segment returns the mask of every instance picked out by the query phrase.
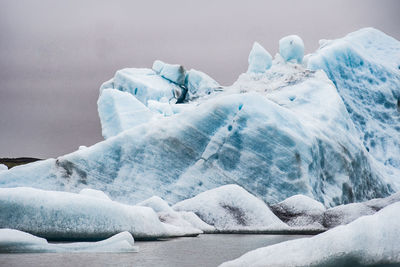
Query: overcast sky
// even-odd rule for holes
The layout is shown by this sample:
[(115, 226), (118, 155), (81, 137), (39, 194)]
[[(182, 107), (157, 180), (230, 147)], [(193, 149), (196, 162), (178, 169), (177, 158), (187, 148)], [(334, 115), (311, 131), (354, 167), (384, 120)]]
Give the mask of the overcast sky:
[(290, 34), (297, 34), (303, 38), (308, 53), (318, 48), (318, 40), (339, 38), (350, 32), (363, 27), (373, 26), (400, 40), (400, 1), (393, 0), (293, 1), (215, 1), (198, 0), (194, 1), (119, 1), (37, 0), (0, 0), (0, 157), (15, 157), (28, 156), (44, 158), (55, 157), (74, 151), (81, 145), (91, 145), (102, 140), (100, 124), (97, 113), (98, 89), (102, 82), (111, 78), (116, 70), (126, 67), (150, 67), (156, 58), (171, 63), (180, 63), (186, 67), (202, 70), (224, 85), (232, 84), (238, 75), (247, 70), (247, 57), (254, 41), (258, 41), (273, 55), (277, 52), (279, 39)]

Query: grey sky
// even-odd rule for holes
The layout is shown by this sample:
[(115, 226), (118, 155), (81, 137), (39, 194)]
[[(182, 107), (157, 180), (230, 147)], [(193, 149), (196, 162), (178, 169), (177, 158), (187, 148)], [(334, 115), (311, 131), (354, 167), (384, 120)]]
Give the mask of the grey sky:
[(126, 67), (149, 67), (156, 58), (167, 62), (183, 64), (186, 68), (196, 68), (209, 74), (222, 84), (231, 84), (241, 72), (246, 71), (248, 54), (254, 41), (259, 41), (272, 55), (277, 52), (279, 38), (289, 34), (298, 34), (303, 38), (308, 53), (318, 48), (318, 40), (338, 38), (350, 32), (366, 26), (373, 26), (400, 40), (400, 1), (393, 0), (291, 1), (233, 1), (229, 0), (215, 1), (198, 0), (194, 1), (106, 1), (2, 0), (0, 4), (0, 157), (34, 156), (43, 158), (59, 156), (76, 150), (79, 145), (92, 145), (102, 139), (96, 104), (100, 84), (112, 77), (116, 70)]

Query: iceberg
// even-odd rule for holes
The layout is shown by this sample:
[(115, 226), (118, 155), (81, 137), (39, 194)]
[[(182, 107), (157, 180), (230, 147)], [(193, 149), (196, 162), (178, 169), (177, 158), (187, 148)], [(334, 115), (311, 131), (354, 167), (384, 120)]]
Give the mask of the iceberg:
[(98, 111), (101, 122), (103, 135), (106, 139), (138, 125), (148, 122), (152, 118), (153, 114), (148, 108), (135, 97), (129, 93), (111, 89), (104, 89), (98, 100)]
[(136, 239), (152, 239), (188, 235), (185, 231), (167, 225), (159, 221), (157, 214), (149, 207), (123, 205), (103, 197), (93, 196), (93, 190), (90, 196), (86, 194), (76, 194), (67, 192), (47, 191), (31, 188), (0, 188), (0, 227), (5, 228), (11, 228), (22, 231), (51, 240), (100, 240), (128, 230)]
[(249, 64), (247, 73), (263, 73), (272, 66), (272, 58), (271, 56), (259, 43), (255, 42), (249, 55), (248, 62)]
[[(395, 178), (400, 169), (396, 163), (400, 158), (398, 149), (399, 132), (395, 132), (400, 123), (398, 111), (392, 105), (396, 99), (398, 75), (393, 71), (400, 48), (399, 42), (390, 38), (383, 43), (379, 38), (353, 38), (345, 37), (342, 41), (326, 42), (315, 55), (308, 56), (308, 66), (288, 63), (279, 55), (274, 59), (270, 68), (261, 74), (243, 73), (233, 85), (224, 87), (212, 94), (195, 98), (185, 97), (186, 88), (164, 78), (152, 69), (125, 69), (117, 71), (113, 79), (102, 85), (101, 96), (107, 89), (127, 92), (156, 114), (155, 118), (132, 127), (90, 147), (60, 157), (13, 168), (9, 171), (0, 173), (0, 187), (26, 186), (50, 190), (77, 192), (88, 187), (104, 191), (114, 200), (127, 204), (134, 204), (156, 195), (172, 204), (193, 197), (202, 192), (228, 184), (238, 184), (252, 194), (271, 204), (277, 203), (299, 193), (312, 198), (329, 207), (388, 196), (398, 190), (398, 182)], [(345, 95), (336, 72), (321, 69), (318, 58), (327, 58), (333, 62), (325, 66), (349, 63), (347, 57), (327, 57), (330, 47), (342, 54), (349, 46), (357, 48), (370, 41), (373, 47), (384, 45), (376, 54), (374, 49), (363, 49), (365, 57), (362, 69), (371, 64), (373, 71), (365, 72), (365, 78), (361, 78), (357, 69), (345, 72), (349, 81), (379, 80), (378, 69), (387, 76), (382, 92), (389, 102), (389, 118), (371, 128), (362, 126), (361, 121), (369, 121), (374, 119), (371, 112), (383, 105), (374, 108), (366, 96), (353, 107), (360, 106), (358, 117), (350, 110)], [(374, 134), (376, 151), (366, 145), (363, 135), (370, 136), (370, 129)], [(369, 88), (378, 96), (381, 87), (375, 85)], [(363, 30), (367, 36), (376, 31)], [(384, 56), (389, 63), (379, 63)], [(383, 129), (389, 129), (389, 139)], [(338, 42), (347, 46), (336, 46)]]
[(295, 35), (289, 35), (279, 40), (279, 54), (283, 57), (285, 61), (293, 61), (300, 64), (302, 63), (304, 55), (304, 44), (302, 40), (299, 36)]
[(397, 217), (400, 211), (400, 202), (399, 202), (386, 207), (374, 215), (362, 217), (345, 226), (340, 226), (323, 233), (310, 238), (303, 238), (285, 242), (251, 251), (245, 254), (239, 258), (221, 265), (221, 267), (236, 266), (360, 266), (384, 264), (400, 264), (400, 247), (398, 244), (398, 237), (400, 234), (400, 221)]
[(210, 94), (217, 90), (221, 90), (220, 86), (216, 81), (206, 74), (200, 71), (194, 69), (190, 69), (192, 70), (187, 71), (185, 79), (185, 86), (187, 89), (187, 97), (185, 98), (190, 98), (188, 99), (192, 100), (196, 98), (205, 96)]
[(306, 229), (310, 230), (313, 229), (318, 230), (322, 230), (326, 228), (323, 225), (324, 213), (326, 209), (323, 204), (309, 197), (302, 195), (295, 195), (283, 201), (276, 204), (270, 206), (271, 210), (284, 222), (293, 227), (300, 229)]
[(201, 218), (205, 222), (215, 227), (218, 232), (254, 232), (288, 230), (287, 226), (275, 216), (264, 202), (249, 193), (238, 185), (227, 185), (198, 194), (192, 198), (176, 203), (172, 208), (178, 211), (186, 211), (193, 212)]
[(341, 39), (324, 42), (319, 49), (308, 58), (308, 68), (313, 70), (322, 69), (334, 83), (346, 107), (347, 111), (357, 130), (358, 136), (373, 161), (384, 174), (385, 179), (390, 185), (398, 190), (400, 183), (399, 177), (400, 173), (400, 114), (399, 110), (400, 96), (400, 42), (378, 30), (371, 28), (365, 28), (352, 33)]
[(137, 252), (138, 248), (134, 246), (134, 240), (132, 236), (129, 232), (122, 232), (102, 241), (94, 242), (66, 243), (62, 243), (56, 244), (48, 243), (46, 239), (35, 236), (28, 233), (12, 229), (0, 229), (0, 253), (56, 253), (96, 252), (96, 253), (103, 252), (110, 252), (114, 253), (127, 252)]
[(2, 164), (0, 164), (0, 172), (3, 171), (9, 170), (8, 169), (8, 167), (6, 165)]
[(78, 193), (82, 195), (83, 195), (97, 198), (107, 200), (111, 200), (105, 193), (99, 190), (92, 189), (88, 188), (84, 188)]
[(154, 196), (141, 202), (136, 205), (141, 206), (152, 208), (157, 214), (161, 222), (173, 226), (169, 228), (172, 229), (176, 228), (179, 233), (177, 235), (197, 235), (203, 233), (203, 231), (199, 229), (194, 227), (191, 223), (187, 221), (177, 212), (172, 209), (164, 200), (156, 196)]

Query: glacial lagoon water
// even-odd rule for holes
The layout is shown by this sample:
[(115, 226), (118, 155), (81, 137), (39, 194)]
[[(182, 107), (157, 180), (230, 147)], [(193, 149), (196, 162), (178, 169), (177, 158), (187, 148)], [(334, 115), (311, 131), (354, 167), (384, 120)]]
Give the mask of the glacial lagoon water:
[(171, 266), (217, 266), (223, 262), (234, 259), (251, 250), (289, 240), (300, 238), (307, 238), (307, 235), (278, 235), (232, 234), (207, 234), (196, 237), (175, 238), (163, 241), (138, 241), (134, 244), (139, 247), (139, 253), (38, 253), (0, 254), (0, 266), (72, 266), (76, 267), (81, 266)]

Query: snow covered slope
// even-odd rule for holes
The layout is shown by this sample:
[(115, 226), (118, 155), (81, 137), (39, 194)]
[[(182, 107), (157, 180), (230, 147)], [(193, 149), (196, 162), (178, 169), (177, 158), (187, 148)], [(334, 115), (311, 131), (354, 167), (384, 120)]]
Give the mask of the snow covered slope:
[(396, 266), (400, 263), (400, 247), (398, 244), (398, 238), (400, 234), (400, 220), (397, 218), (400, 211), (400, 203), (395, 203), (383, 209), (374, 215), (362, 217), (351, 223), (345, 226), (340, 226), (318, 235), (311, 238), (303, 238), (285, 242), (251, 251), (245, 254), (239, 258), (221, 265), (225, 267), (232, 266), (339, 266), (360, 266), (384, 264)]
[[(117, 90), (129, 93), (158, 115), (91, 147), (61, 157), (14, 168), (0, 173), (0, 187), (24, 186), (76, 192), (86, 187), (102, 190), (116, 200), (128, 203), (136, 203), (156, 194), (171, 203), (195, 196), (199, 193), (225, 184), (237, 184), (269, 203), (276, 203), (296, 194), (302, 194), (313, 198), (329, 206), (387, 196), (397, 190), (395, 178), (388, 177), (398, 171), (396, 148), (388, 148), (398, 146), (397, 124), (394, 104), (398, 77), (395, 71), (397, 56), (392, 57), (386, 65), (377, 60), (363, 61), (364, 66), (370, 66), (374, 71), (365, 73), (365, 79), (380, 80), (385, 86), (379, 94), (378, 86), (370, 87), (373, 96), (381, 94), (390, 107), (385, 119), (376, 125), (387, 128), (394, 138), (383, 138), (385, 132), (377, 127), (365, 128), (349, 109), (349, 101), (335, 87), (360, 78), (355, 70), (346, 72), (348, 79), (337, 78), (327, 71), (334, 83), (318, 68), (318, 58), (322, 58), (330, 45), (345, 56), (348, 46), (341, 46), (342, 51), (334, 44), (344, 42), (358, 47), (360, 42), (367, 47), (369, 41), (383, 50), (375, 55), (375, 50), (363, 49), (365, 56), (383, 58), (388, 54), (398, 53), (398, 43), (395, 39), (382, 43), (381, 39), (355, 38), (346, 37), (344, 41), (338, 40), (320, 49), (317, 54), (308, 58), (309, 69), (297, 63), (302, 61), (297, 49), (295, 62), (287, 62), (279, 55), (274, 59), (270, 68), (263, 73), (243, 73), (232, 86), (209, 91), (205, 94), (194, 97), (182, 98), (187, 90), (184, 85), (172, 82), (172, 77), (181, 77), (185, 72), (176, 67), (168, 69), (178, 71), (167, 80), (150, 69), (125, 69), (117, 72), (113, 80), (105, 83), (100, 90)], [(387, 149), (385, 156), (371, 149), (360, 136), (373, 129), (376, 144)], [(372, 115), (374, 108), (369, 100), (356, 102), (366, 112), (358, 112), (359, 116), (365, 116), (365, 121), (380, 120)], [(338, 57), (337, 64), (356, 64), (357, 59)], [(195, 79), (205, 79), (190, 85), (212, 84), (205, 75), (197, 75)], [(378, 69), (386, 75), (385, 83), (380, 78)], [(289, 45), (284, 51), (289, 55), (292, 49)], [(378, 31), (362, 30), (368, 33)], [(156, 69), (163, 65), (155, 64)]]

